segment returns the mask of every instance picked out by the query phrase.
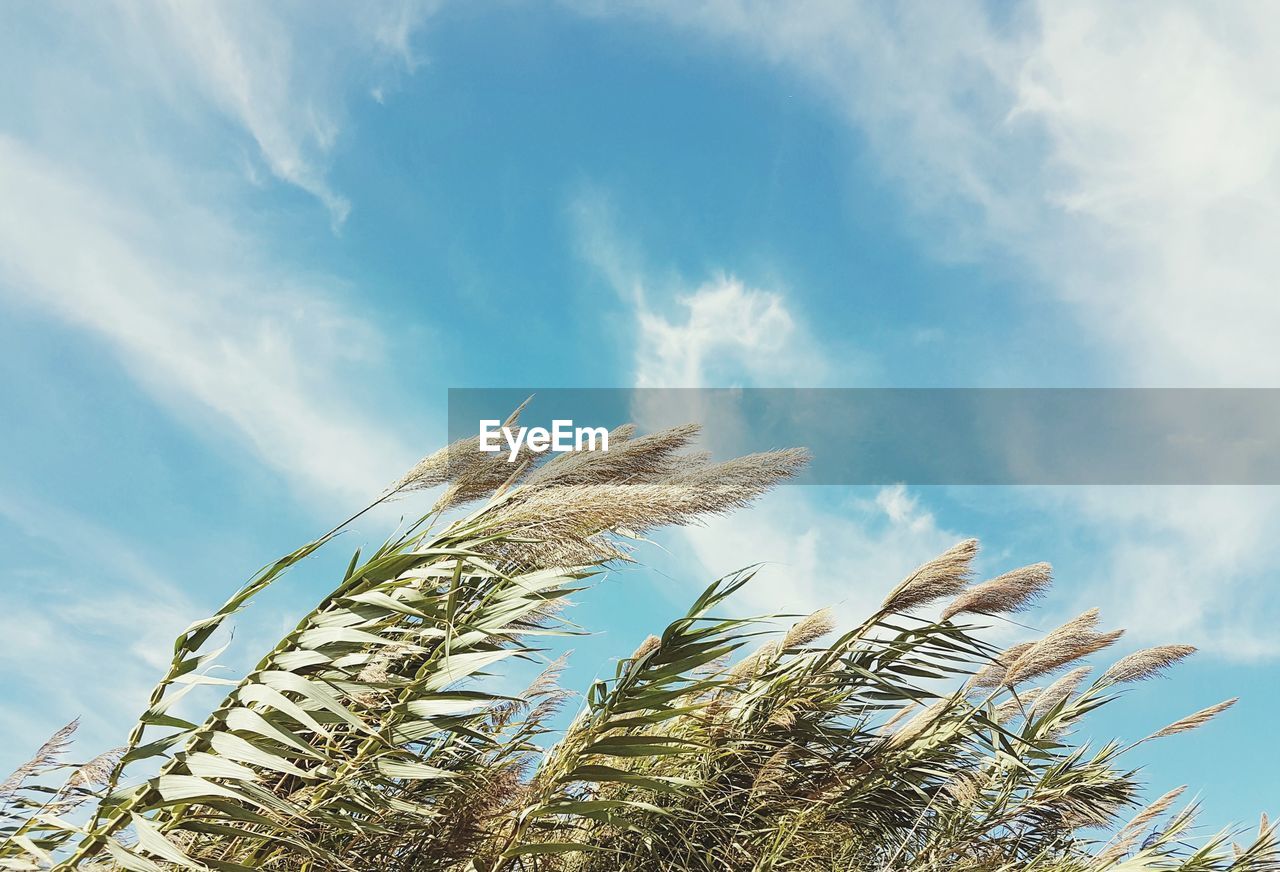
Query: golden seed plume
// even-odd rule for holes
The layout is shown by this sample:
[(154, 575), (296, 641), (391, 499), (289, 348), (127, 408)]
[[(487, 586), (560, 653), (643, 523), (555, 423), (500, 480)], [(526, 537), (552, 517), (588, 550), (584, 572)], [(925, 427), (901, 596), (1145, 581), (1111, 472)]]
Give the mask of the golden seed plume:
[(1032, 646), (1010, 665), (1002, 683), (1009, 686), (1047, 674), (1111, 645), (1123, 635), (1123, 630), (1106, 633), (1093, 632), (1100, 614), (1093, 608), (1054, 630)]
[(798, 749), (792, 745), (786, 745), (771, 755), (761, 767), (756, 775), (752, 788), (752, 795), (757, 796), (777, 792), (781, 787), (789, 768), (790, 762), (795, 756)]
[(1024, 692), (1003, 702), (995, 708), (993, 719), (997, 724), (1004, 724), (1014, 717), (1030, 712), (1035, 703), (1043, 692), (1041, 689), (1035, 688)]
[(1137, 843), (1147, 826), (1167, 812), (1187, 788), (1182, 786), (1169, 791), (1144, 808), (1116, 834), (1110, 845), (1098, 855), (1098, 860), (1104, 865), (1115, 862), (1125, 856)]
[(1032, 715), (1044, 714), (1051, 711), (1063, 701), (1074, 694), (1079, 686), (1092, 671), (1091, 667), (1081, 666), (1065, 674), (1049, 685), (1036, 699), (1031, 711)]
[(122, 757), (128, 749), (124, 747), (117, 747), (98, 755), (86, 763), (76, 768), (68, 781), (68, 786), (96, 786), (105, 784), (109, 778)]
[(568, 664), (569, 652), (565, 652), (545, 666), (523, 691), (511, 699), (497, 702), (488, 708), (490, 722), (494, 727), (503, 726), (510, 722), (523, 710), (528, 709), (527, 723), (536, 723), (555, 714), (572, 693), (559, 687), (559, 678)]
[(638, 660), (661, 647), (661, 639), (657, 636), (651, 634), (642, 642), (632, 654), (630, 659), (634, 660)]
[(408, 656), (413, 650), (410, 646), (398, 643), (381, 646), (377, 651), (364, 665), (358, 675), (358, 680), (363, 683), (372, 684), (387, 682), (391, 676), (391, 668), (396, 662)]
[(1052, 582), (1052, 569), (1049, 563), (1038, 563), (1017, 569), (965, 590), (945, 608), (941, 615), (943, 620), (947, 620), (959, 614), (968, 613), (992, 615), (1017, 612), (1027, 609), (1038, 599)]
[(1232, 698), (1191, 714), (1171, 724), (1152, 734), (1149, 738), (1159, 738), (1173, 735), (1193, 730), (1207, 723), (1218, 715), (1230, 708), (1237, 702), (1239, 698)]
[(795, 700), (790, 700), (777, 708), (771, 714), (767, 722), (771, 726), (787, 729), (794, 727), (797, 719), (797, 711), (800, 707), (799, 701)]
[(731, 680), (753, 679), (759, 674), (778, 652), (778, 643), (774, 641), (767, 641), (754, 651), (741, 659), (728, 670), (727, 677)]
[[(463, 504), (487, 495), (508, 480), (529, 455), (525, 454), (514, 462), (509, 462), (506, 452), (489, 453), (480, 450), (480, 440), (478, 435), (461, 439), (425, 457), (389, 488), (389, 493), (396, 494), (427, 489), (451, 482), (450, 490), (441, 500), (440, 508)], [(532, 398), (528, 398), (503, 421), (503, 427), (515, 427), (521, 414)]]
[(945, 697), (936, 701), (916, 714), (893, 733), (889, 739), (889, 746), (896, 749), (904, 747), (931, 730), (940, 723), (954, 704), (954, 699)]
[(688, 424), (633, 438), (634, 426), (628, 425), (610, 432), (608, 452), (600, 450), (562, 453), (543, 464), (528, 477), (528, 487), (534, 488), (607, 483), (633, 483), (654, 482), (687, 471), (690, 464), (697, 466), (707, 465), (705, 455), (683, 455), (678, 453), (693, 442), (700, 431), (700, 426)]
[[(389, 489), (388, 496), (447, 484), (435, 508), (441, 511), (491, 496), (503, 498), (491, 506), (483, 519), (488, 535), (478, 550), (522, 567), (588, 565), (628, 556), (626, 551), (612, 536), (634, 537), (657, 527), (685, 524), (743, 507), (784, 479), (792, 476), (809, 461), (809, 453), (801, 449), (766, 452), (712, 464), (703, 453), (681, 453), (696, 437), (700, 429), (691, 423), (635, 438), (632, 424), (611, 431), (609, 450), (565, 452), (541, 464), (525, 443), (514, 462), (506, 452), (482, 452), (477, 434), (427, 456)], [(524, 403), (503, 424), (515, 427)]]
[(888, 735), (894, 726), (912, 714), (916, 709), (919, 704), (912, 700), (910, 703), (902, 706), (880, 726), (880, 733), (884, 735)]
[(21, 787), (26, 779), (55, 765), (71, 743), (72, 737), (78, 728), (79, 718), (73, 720), (53, 733), (40, 747), (32, 758), (20, 766), (0, 784), (0, 800), (6, 799)]
[(985, 780), (984, 776), (972, 771), (961, 771), (947, 782), (943, 787), (959, 806), (964, 807), (971, 806), (982, 794), (983, 785)]
[(978, 539), (968, 539), (957, 544), (942, 554), (918, 568), (898, 585), (885, 599), (881, 608), (886, 613), (903, 612), (958, 593), (969, 581), (972, 571), (971, 564), (978, 551)]
[(793, 625), (784, 638), (781, 647), (787, 649), (806, 645), (832, 632), (835, 626), (834, 616), (830, 609), (824, 608), (815, 612)]
[(966, 685), (967, 689), (995, 688), (1002, 685), (1009, 666), (1030, 649), (1035, 643), (1031, 641), (1026, 641), (1009, 647), (990, 662), (973, 674)]
[[(792, 476), (808, 461), (808, 452), (793, 449), (752, 455), (641, 483), (624, 483), (601, 478), (596, 483), (526, 487), (516, 490), (485, 519), (490, 530), (508, 540), (498, 546), (499, 556), (523, 565), (580, 566), (625, 557), (625, 552), (607, 539), (611, 533), (638, 535), (658, 527), (690, 524), (704, 517), (743, 507), (784, 479)], [(603, 476), (607, 466), (596, 469)]]
[(1197, 648), (1186, 645), (1165, 645), (1140, 650), (1120, 660), (1107, 670), (1099, 681), (1104, 684), (1113, 684), (1140, 681), (1155, 677), (1176, 663), (1195, 653)]

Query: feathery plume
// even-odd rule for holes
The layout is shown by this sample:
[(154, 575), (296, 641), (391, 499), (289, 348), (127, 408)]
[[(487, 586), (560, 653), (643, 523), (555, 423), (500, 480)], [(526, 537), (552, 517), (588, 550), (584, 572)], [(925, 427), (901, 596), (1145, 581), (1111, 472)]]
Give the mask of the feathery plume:
[(1165, 737), (1193, 730), (1207, 723), (1215, 717), (1233, 706), (1239, 698), (1232, 698), (1191, 714), (1165, 727), (1148, 737), (1152, 739)]
[(526, 566), (580, 566), (625, 557), (625, 553), (606, 537), (622, 531), (636, 536), (656, 527), (686, 525), (708, 515), (720, 514), (743, 507), (781, 481), (795, 474), (809, 459), (804, 450), (786, 450), (756, 454), (678, 474), (656, 481), (633, 484), (607, 482), (549, 487), (521, 488), (484, 520), (494, 540), (507, 540), (494, 546), (498, 556)]
[(908, 745), (940, 723), (955, 702), (952, 698), (945, 697), (936, 701), (922, 710), (896, 730), (889, 739), (889, 746), (896, 749)]
[(127, 749), (123, 747), (117, 747), (102, 753), (77, 768), (68, 780), (67, 784), (69, 788), (80, 786), (91, 786), (105, 784)]
[(993, 615), (1023, 611), (1035, 602), (1052, 582), (1052, 569), (1049, 563), (1035, 563), (1009, 572), (965, 590), (945, 608), (941, 615), (943, 620), (948, 620), (959, 614), (966, 613)]
[(767, 721), (768, 725), (785, 729), (790, 729), (795, 726), (797, 718), (797, 711), (802, 707), (802, 702), (798, 700), (788, 700), (773, 711)]
[(529, 709), (528, 721), (536, 723), (555, 713), (570, 694), (559, 686), (559, 679), (568, 663), (569, 652), (565, 652), (547, 665), (522, 692), (510, 699), (497, 702), (490, 706), (488, 710), (491, 725), (496, 728), (503, 727), (524, 709)]
[(1169, 791), (1148, 805), (1116, 834), (1111, 845), (1098, 855), (1099, 862), (1105, 865), (1117, 861), (1128, 853), (1134, 846), (1150, 823), (1165, 814), (1185, 791), (1186, 787), (1182, 786)]
[(381, 646), (364, 665), (356, 677), (362, 684), (379, 684), (387, 682), (391, 677), (391, 669), (396, 662), (409, 655), (414, 649), (410, 646), (398, 643)]
[(970, 806), (981, 796), (984, 778), (979, 773), (968, 770), (963, 770), (957, 774), (944, 785), (944, 789), (955, 801), (957, 805), (966, 808)]
[(70, 744), (73, 735), (79, 726), (78, 717), (56, 731), (42, 744), (32, 758), (12, 772), (0, 785), (0, 800), (7, 799), (21, 788), (27, 779), (57, 764), (59, 758)]
[(600, 450), (562, 453), (543, 464), (528, 477), (528, 488), (558, 487), (614, 482), (635, 484), (657, 481), (707, 464), (707, 454), (683, 455), (678, 453), (694, 441), (701, 429), (698, 425), (687, 424), (632, 439), (634, 427), (629, 425), (610, 431), (608, 452)]
[(919, 704), (914, 701), (910, 701), (910, 703), (902, 706), (880, 726), (880, 733), (883, 735), (888, 735), (894, 726), (909, 716), (915, 711)]
[(1067, 698), (1074, 694), (1079, 686), (1092, 670), (1090, 666), (1081, 666), (1063, 675), (1047, 687), (1036, 699), (1030, 711), (1032, 716), (1043, 714), (1051, 711)]
[(1092, 609), (1052, 631), (1042, 639), (1034, 644), (1014, 662), (1009, 667), (1003, 681), (1004, 686), (1009, 686), (1044, 675), (1107, 647), (1120, 638), (1124, 630), (1107, 633), (1093, 632), (1099, 617), (1097, 609)]
[(756, 796), (778, 792), (785, 777), (791, 761), (796, 754), (797, 748), (792, 745), (786, 745), (771, 755), (765, 762), (757, 773), (752, 788), (752, 795)]
[(753, 679), (761, 672), (764, 667), (776, 654), (778, 650), (778, 643), (774, 641), (767, 641), (753, 652), (744, 657), (728, 670), (727, 677), (731, 680)]
[(1140, 681), (1157, 676), (1176, 663), (1195, 653), (1197, 648), (1186, 645), (1165, 645), (1140, 650), (1120, 660), (1107, 670), (1100, 679), (1101, 684), (1113, 684)]
[(1030, 649), (1035, 643), (1031, 641), (1014, 644), (1001, 653), (990, 662), (973, 674), (965, 686), (967, 690), (998, 687), (1002, 685), (1009, 666)]
[[(530, 469), (533, 455), (525, 442), (513, 461), (506, 452), (487, 452), (480, 449), (480, 438), (478, 434), (457, 441), (423, 458), (387, 490), (388, 497), (446, 484), (450, 485), (437, 501), (436, 510), (442, 510), (465, 504), (490, 495), (496, 490), (517, 480)], [(528, 398), (503, 421), (503, 427), (516, 427), (521, 414), (532, 398)]]
[(919, 567), (893, 590), (883, 602), (881, 609), (885, 613), (901, 612), (927, 604), (941, 598), (954, 595), (962, 589), (972, 575), (971, 563), (978, 551), (978, 540), (968, 539), (959, 543), (937, 557)]
[(658, 649), (661, 645), (661, 640), (658, 636), (650, 634), (637, 648), (631, 656), (630, 660), (638, 660), (650, 653)]
[(806, 645), (832, 632), (835, 626), (834, 616), (829, 608), (824, 608), (815, 612), (793, 625), (784, 638), (781, 648), (785, 650)]
[(1016, 716), (1029, 712), (1034, 708), (1034, 704), (1043, 692), (1043, 689), (1036, 688), (1024, 692), (1018, 696), (1006, 700), (995, 708), (993, 719), (997, 724), (1004, 724)]

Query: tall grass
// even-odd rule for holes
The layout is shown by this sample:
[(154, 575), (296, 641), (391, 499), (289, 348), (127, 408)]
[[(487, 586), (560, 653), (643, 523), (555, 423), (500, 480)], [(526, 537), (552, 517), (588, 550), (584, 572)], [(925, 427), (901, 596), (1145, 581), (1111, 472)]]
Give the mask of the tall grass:
[[(685, 427), (638, 438), (626, 427), (610, 435), (611, 451), (561, 456), (541, 465), (483, 454), (470, 439), (425, 458), (379, 500), (426, 487), (444, 491), (429, 515), (367, 556), (357, 553), (334, 589), (240, 680), (214, 677), (212, 641), (226, 620), (332, 537), (331, 533), (266, 567), (211, 617), (190, 625), (175, 641), (173, 661), (122, 746), (82, 766), (64, 763), (74, 724), (60, 731), (0, 788), (0, 869), (427, 870), (458, 872), (680, 870), (949, 870), (1280, 870), (1280, 842), (1267, 821), (1238, 847), (1228, 832), (1191, 842), (1194, 812), (1171, 793), (1144, 807), (1129, 755), (1145, 742), (1197, 728), (1230, 704), (1211, 705), (1132, 744), (1087, 745), (1073, 738), (1083, 719), (1129, 683), (1152, 677), (1192, 653), (1186, 646), (1167, 645), (1128, 656), (1096, 676), (1079, 662), (1116, 640), (1090, 611), (1035, 641), (1001, 651), (982, 641), (980, 626), (988, 616), (1029, 609), (1051, 580), (1042, 563), (973, 585), (974, 541), (961, 542), (893, 587), (876, 613), (841, 634), (823, 611), (776, 632), (763, 620), (736, 617), (725, 603), (752, 578), (748, 569), (715, 581), (674, 621), (577, 698), (561, 687), (556, 660), (520, 695), (498, 694), (490, 678), (518, 659), (535, 661), (547, 638), (579, 631), (559, 614), (567, 598), (610, 562), (630, 559), (625, 542), (655, 527), (686, 523), (745, 505), (802, 465), (803, 451), (773, 452), (715, 464), (684, 452), (696, 431)], [(199, 722), (175, 715), (191, 688), (225, 684), (225, 698)], [(563, 730), (556, 714), (572, 700), (580, 709)]]

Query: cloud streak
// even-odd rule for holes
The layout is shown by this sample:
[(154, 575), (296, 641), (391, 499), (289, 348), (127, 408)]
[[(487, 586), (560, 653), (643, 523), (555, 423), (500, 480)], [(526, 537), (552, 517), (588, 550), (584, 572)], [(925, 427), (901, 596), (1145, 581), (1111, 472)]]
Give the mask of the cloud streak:
[(818, 386), (826, 379), (827, 365), (806, 325), (795, 315), (783, 291), (752, 287), (732, 273), (721, 271), (697, 282), (680, 277), (655, 278), (641, 252), (622, 243), (611, 204), (600, 192), (578, 195), (570, 209), (578, 254), (609, 283), (635, 324), (634, 386), (644, 388)]
[[(1269, 285), (1280, 264), (1272, 241), (1280, 231), (1280, 176), (1273, 156), (1280, 147), (1280, 112), (1274, 97), (1280, 66), (1271, 47), (1280, 35), (1280, 22), (1266, 3), (1241, 3), (1223, 11), (1192, 3), (1030, 3), (1000, 15), (981, 2), (893, 5), (806, 0), (783, 4), (742, 0), (645, 4), (633, 14), (658, 16), (676, 28), (808, 84), (857, 130), (926, 219), (927, 242), (943, 257), (1004, 257), (1022, 265), (1030, 292), (1050, 291), (1077, 308), (1082, 329), (1104, 339), (1124, 384), (1270, 386), (1280, 378), (1280, 359), (1267, 352), (1280, 325), (1280, 304)], [(584, 8), (618, 14), (614, 5)]]
[[(1053, 294), (1075, 312), (1081, 334), (1100, 355), (1111, 384), (1130, 386), (1274, 386), (1280, 378), (1280, 358), (1272, 351), (1280, 326), (1280, 301), (1272, 286), (1280, 268), (1280, 173), (1273, 155), (1280, 151), (1279, 63), (1272, 47), (1280, 36), (1280, 21), (1267, 3), (1241, 3), (1222, 10), (1188, 2), (1027, 4), (1010, 9), (974, 2), (892, 5), (811, 0), (785, 4), (750, 0), (657, 3), (576, 5), (587, 13), (655, 17), (713, 49), (774, 69), (808, 87), (849, 123), (913, 206), (923, 245), (936, 256), (1014, 264), (1028, 293)], [(1264, 634), (1277, 603), (1268, 593), (1280, 555), (1271, 532), (1280, 526), (1280, 505), (1262, 488), (1169, 491), (1154, 489), (1084, 489), (1032, 499), (1066, 525), (1081, 524), (1097, 538), (1102, 555), (1090, 595), (1104, 591), (1116, 617), (1142, 637), (1164, 640), (1173, 629), (1224, 656), (1251, 659), (1279, 654)], [(1010, 371), (1011, 381), (1024, 384), (1027, 373)]]
[(234, 239), (231, 229), (199, 211), (167, 215), (162, 223), (97, 193), (90, 182), (42, 158), (12, 138), (0, 137), (0, 189), (8, 207), (0, 217), (0, 281), (13, 302), (40, 310), (66, 324), (104, 339), (140, 383), (174, 410), (201, 409), (223, 430), (229, 428), (268, 464), (309, 489), (357, 499), (379, 489), (413, 454), (341, 398), (342, 370), (362, 364), (361, 355), (379, 342), (375, 328), (348, 314), (315, 287), (304, 287), (268, 267), (260, 272), (231, 270), (225, 265), (243, 261), (218, 245), (170, 259), (165, 239)]
[(0, 188), (7, 205), (0, 222), (0, 297), (102, 341), (140, 385), (174, 413), (201, 430), (236, 437), (246, 449), (309, 493), (359, 500), (374, 492), (415, 455), (377, 417), (347, 400), (362, 377), (380, 376), (383, 339), (377, 325), (343, 303), (340, 281), (273, 260), (244, 226), (260, 218), (250, 203), (265, 175), (314, 195), (337, 228), (351, 204), (328, 180), (328, 157), (342, 134), (348, 101), (377, 86), (384, 94), (417, 65), (411, 38), (434, 9), (432, 3), (392, 0), (360, 6), (231, 2), (215, 6), (124, 0), (87, 9), (67, 39), (56, 8), (32, 7), (14, 12), (10, 52), (0, 62), (0, 73), (22, 76), (27, 85), (0, 96), (8, 120), (0, 133)]

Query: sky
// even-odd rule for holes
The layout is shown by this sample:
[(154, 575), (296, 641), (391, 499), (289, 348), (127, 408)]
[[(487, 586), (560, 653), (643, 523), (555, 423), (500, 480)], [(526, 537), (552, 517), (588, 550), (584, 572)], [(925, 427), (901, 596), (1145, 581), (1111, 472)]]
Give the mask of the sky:
[[(115, 743), (137, 714), (178, 630), (214, 609), (252, 571), (344, 518), (444, 439), (448, 387), (1277, 387), (1280, 271), (1280, 13), (1269, 3), (875, 3), (841, 2), (255, 3), (4, 4), (0, 16), (0, 409), (0, 765), (6, 772), (59, 725), (79, 715), (85, 757)], [(581, 597), (573, 619), (595, 629), (567, 678), (582, 685), (675, 614), (711, 579), (758, 560), (769, 564), (743, 596), (747, 610), (803, 612), (826, 604), (855, 619), (909, 569), (967, 535), (982, 538), (984, 574), (1047, 559), (1059, 582), (1034, 622), (1044, 630), (1094, 604), (1126, 634), (1119, 650), (1186, 641), (1202, 651), (1172, 678), (1134, 689), (1088, 729), (1135, 738), (1230, 695), (1243, 702), (1204, 730), (1144, 748), (1144, 776), (1154, 796), (1183, 783), (1202, 799), (1205, 831), (1274, 811), (1276, 687), (1280, 674), (1280, 494), (1270, 487), (925, 487), (786, 487), (747, 512), (663, 537), (630, 567)], [(397, 522), (387, 511), (362, 523), (243, 618), (233, 647), (248, 658), (324, 592), (354, 546), (380, 541)]]

